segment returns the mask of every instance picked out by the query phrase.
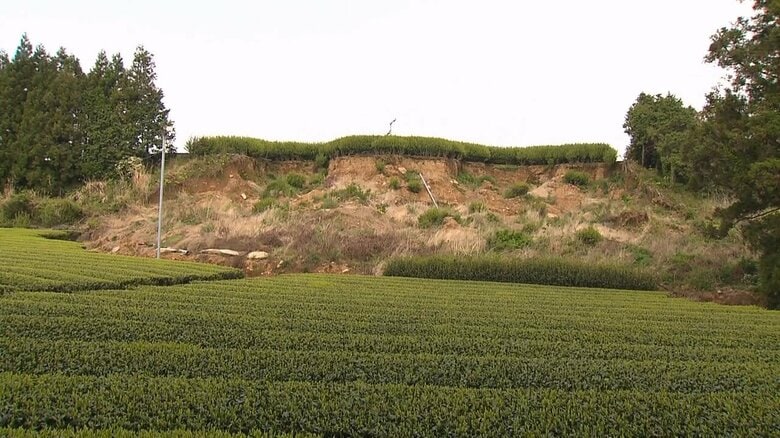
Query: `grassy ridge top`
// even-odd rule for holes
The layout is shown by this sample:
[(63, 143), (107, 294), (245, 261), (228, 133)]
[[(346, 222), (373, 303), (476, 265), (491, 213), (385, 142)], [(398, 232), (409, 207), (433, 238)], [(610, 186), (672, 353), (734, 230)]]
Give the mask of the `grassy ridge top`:
[(69, 292), (81, 290), (123, 288), (136, 285), (164, 285), (184, 283), (196, 280), (207, 280), (237, 278), (244, 276), (239, 270), (201, 263), (147, 259), (143, 258), (87, 252), (76, 242), (46, 238), (46, 236), (60, 238), (55, 232), (24, 229), (0, 229), (0, 292), (27, 290)]
[(468, 161), (520, 165), (603, 162), (608, 163), (615, 162), (617, 155), (616, 150), (604, 143), (591, 143), (519, 147), (497, 147), (430, 137), (406, 136), (386, 136), (357, 135), (339, 138), (325, 143), (279, 142), (247, 137), (220, 136), (193, 138), (187, 143), (187, 149), (191, 155), (208, 155), (224, 153), (237, 153), (270, 160), (326, 160), (337, 156), (363, 154), (387, 154), (453, 158)]

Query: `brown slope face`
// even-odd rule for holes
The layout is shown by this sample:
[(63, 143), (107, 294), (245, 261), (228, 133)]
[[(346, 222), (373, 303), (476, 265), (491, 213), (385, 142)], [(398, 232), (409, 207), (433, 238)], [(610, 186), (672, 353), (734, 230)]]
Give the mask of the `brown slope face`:
[[(742, 241), (709, 242), (697, 231), (698, 224), (719, 205), (718, 199), (700, 199), (662, 189), (639, 171), (625, 166), (596, 164), (543, 166), (502, 166), (443, 159), (384, 156), (339, 157), (331, 160), (327, 169), (317, 169), (313, 162), (262, 162), (239, 156), (215, 162), (196, 159), (174, 162), (167, 178), (163, 246), (189, 251), (185, 254), (168, 252), (164, 257), (192, 259), (244, 268), (250, 276), (289, 272), (381, 273), (384, 261), (393, 256), (417, 254), (477, 254), (492, 250), (492, 238), (499, 229), (527, 234), (531, 244), (501, 252), (507, 256), (529, 257), (557, 255), (601, 262), (619, 262), (649, 269), (669, 277), (669, 289), (680, 294), (717, 298), (745, 288), (719, 286), (706, 278), (723, 275), (724, 265), (751, 256)], [(151, 257), (155, 255), (156, 197), (153, 193), (119, 212), (90, 219), (85, 239), (89, 248)], [(433, 205), (426, 190), (410, 191), (413, 179), (421, 172), (447, 217), (426, 228), (419, 223)], [(566, 183), (564, 176), (573, 170), (586, 174), (590, 182), (585, 188)], [(581, 242), (577, 234), (592, 227), (603, 237), (593, 245)], [(528, 195), (507, 198), (506, 190), (519, 183), (528, 184)], [(239, 256), (200, 253), (210, 248), (237, 251)], [(268, 253), (266, 258), (247, 257), (254, 252)], [(290, 188), (288, 180), (300, 187)]]

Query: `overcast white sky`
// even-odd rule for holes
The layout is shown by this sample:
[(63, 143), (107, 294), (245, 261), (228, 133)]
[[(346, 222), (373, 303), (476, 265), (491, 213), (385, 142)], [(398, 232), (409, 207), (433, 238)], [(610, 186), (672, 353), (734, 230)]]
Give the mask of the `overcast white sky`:
[(706, 92), (724, 75), (722, 71), (703, 62), (711, 33), (750, 12), (750, 5), (731, 0), (546, 0), (508, 1), (417, 0), (155, 1), (26, 0), (0, 3), (0, 47), (12, 55), (23, 32), (53, 53), (61, 45), (79, 57), (85, 70), (90, 68), (99, 49), (121, 53), (129, 65), (135, 46), (142, 44), (156, 56), (158, 80), (176, 127), (179, 147), (192, 135), (244, 135), (276, 140), (325, 141), (348, 134), (385, 134), (389, 122), (397, 117), (394, 134), (434, 136), (493, 145), (517, 146), (597, 141), (608, 142), (622, 152), (629, 141), (621, 128), (626, 111), (640, 92), (673, 93), (700, 109)]

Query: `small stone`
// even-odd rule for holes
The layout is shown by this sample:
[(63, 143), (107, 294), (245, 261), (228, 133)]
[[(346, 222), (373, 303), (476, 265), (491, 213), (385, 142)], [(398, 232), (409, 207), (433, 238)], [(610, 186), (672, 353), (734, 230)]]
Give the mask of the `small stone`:
[(120, 248), (120, 246), (116, 246), (111, 249), (111, 253), (115, 254), (115, 253), (119, 252)]
[(247, 199), (247, 195), (245, 193), (241, 193), (240, 195), (243, 200), (246, 200)]
[(249, 253), (248, 253), (246, 257), (247, 259), (256, 260), (260, 260), (265, 259), (269, 257), (268, 253), (264, 251), (253, 251)]
[(206, 249), (200, 251), (201, 253), (208, 254), (224, 255), (229, 256), (238, 256), (240, 253), (236, 251), (228, 249)]

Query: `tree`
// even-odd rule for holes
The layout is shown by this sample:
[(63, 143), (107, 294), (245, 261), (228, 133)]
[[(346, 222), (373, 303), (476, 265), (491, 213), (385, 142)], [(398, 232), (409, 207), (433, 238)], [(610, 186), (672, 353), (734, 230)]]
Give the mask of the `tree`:
[(32, 59), (33, 55), (33, 47), (26, 34), (24, 34), (12, 60), (2, 70), (2, 78), (0, 92), (0, 137), (0, 184), (4, 185), (9, 184), (13, 185), (16, 178), (14, 174), (14, 164), (23, 152), (14, 149), (20, 124), (22, 120), (24, 106), (28, 92), (32, 86), (32, 82), (35, 71), (35, 66)]
[(681, 100), (671, 94), (664, 96), (641, 93), (626, 114), (624, 128), (631, 140), (625, 157), (635, 160), (645, 167), (658, 169), (662, 173), (669, 174), (673, 182), (683, 171), (684, 164), (682, 159), (684, 152), (690, 145), (690, 133), (696, 122), (696, 112), (691, 106), (686, 107)]
[(116, 164), (123, 159), (133, 155), (132, 142), (132, 132), (127, 121), (127, 103), (123, 97), (122, 84), (126, 83), (126, 72), (121, 55), (115, 54), (110, 61), (105, 52), (100, 51), (94, 65), (87, 75), (84, 93), (82, 122), (84, 141), (83, 140), (81, 166), (85, 178), (104, 178), (110, 176)]
[(733, 227), (739, 226), (753, 247), (761, 252), (760, 269), (761, 287), (767, 295), (769, 307), (780, 308), (780, 82), (780, 30), (777, 23), (780, 18), (780, 3), (776, 0), (755, 0), (753, 8), (755, 15), (750, 18), (740, 17), (732, 27), (719, 29), (713, 38), (705, 61), (718, 64), (729, 72), (729, 85), (710, 93), (701, 116), (701, 124), (697, 129), (698, 142), (687, 158), (695, 181), (702, 185), (708, 184), (732, 195), (735, 200), (730, 206), (716, 213), (721, 220), (720, 233), (724, 234)]
[(127, 101), (127, 111), (129, 126), (133, 134), (132, 147), (136, 156), (147, 158), (152, 154), (160, 151), (163, 135), (168, 146), (167, 152), (174, 152), (175, 148), (172, 143), (175, 136), (172, 123), (168, 119), (169, 111), (163, 103), (163, 91), (156, 86), (155, 81), (157, 77), (153, 57), (142, 45), (136, 49), (131, 67), (127, 73), (126, 87), (123, 91)]

